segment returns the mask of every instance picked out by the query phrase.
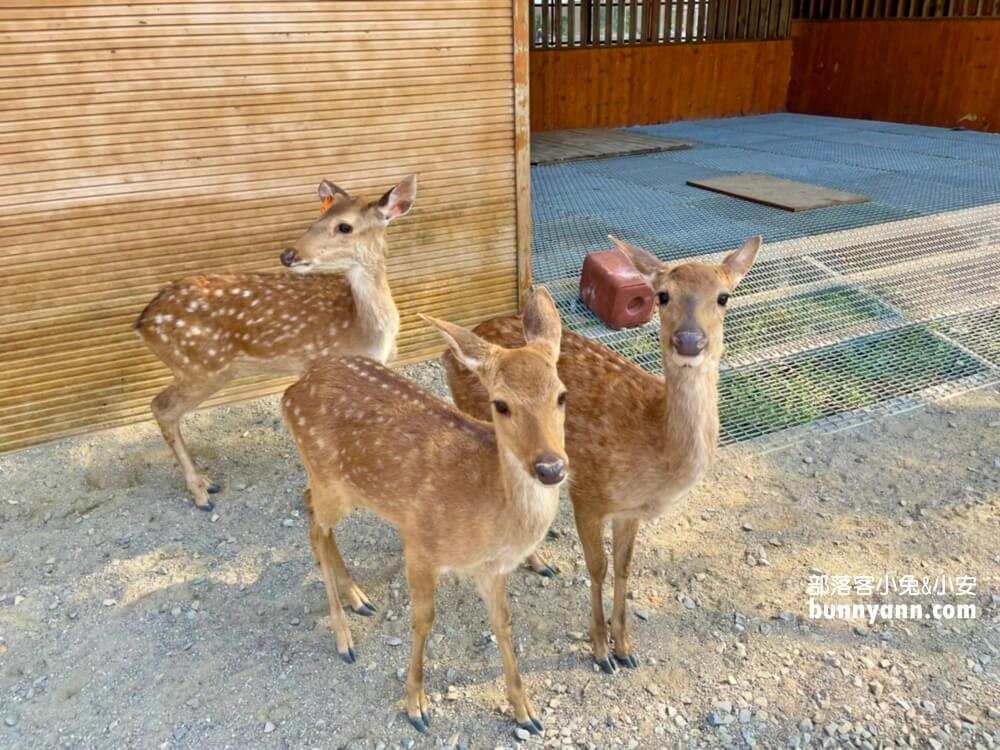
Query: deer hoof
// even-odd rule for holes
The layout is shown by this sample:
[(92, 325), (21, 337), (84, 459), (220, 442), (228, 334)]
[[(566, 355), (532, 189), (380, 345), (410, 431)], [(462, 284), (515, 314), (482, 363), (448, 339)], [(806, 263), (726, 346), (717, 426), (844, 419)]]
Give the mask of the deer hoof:
[(365, 602), (360, 608), (347, 608), (352, 612), (361, 616), (368, 617), (372, 616), (378, 611), (372, 604)]
[(520, 722), (518, 724), (519, 728), (523, 729), (534, 735), (539, 735), (544, 732), (544, 728), (540, 721), (533, 717), (529, 717), (530, 721)]
[(547, 578), (553, 578), (557, 576), (558, 572), (556, 569), (547, 565), (540, 569), (536, 571), (540, 576)]
[(613, 655), (613, 657), (617, 664), (623, 667), (634, 669), (639, 667), (639, 663), (635, 656), (631, 654), (623, 656)]
[(421, 716), (417, 717), (407, 716), (409, 722), (419, 733), (427, 733), (429, 728), (427, 723), (424, 718), (425, 714), (421, 711)]
[(222, 485), (216, 482), (212, 482), (206, 487), (206, 491), (210, 494), (215, 494), (219, 493), (222, 489)]
[(349, 647), (347, 651), (339, 654), (340, 658), (347, 664), (352, 664), (356, 662), (356, 653), (353, 648), (354, 647)]
[(212, 501), (208, 501), (203, 505), (197, 505), (196, 503), (196, 508), (202, 511), (211, 512), (215, 510), (215, 505)]
[(599, 666), (602, 672), (606, 674), (614, 674), (617, 668), (614, 663), (610, 658), (606, 657), (602, 659), (594, 659), (595, 663)]

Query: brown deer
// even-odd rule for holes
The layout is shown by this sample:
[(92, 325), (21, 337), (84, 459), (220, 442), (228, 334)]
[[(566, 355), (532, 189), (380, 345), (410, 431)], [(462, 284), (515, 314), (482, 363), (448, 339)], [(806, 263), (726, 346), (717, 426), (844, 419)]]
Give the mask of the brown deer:
[[(723, 323), (727, 304), (738, 283), (752, 266), (763, 241), (757, 236), (726, 256), (720, 265), (692, 262), (669, 267), (647, 252), (610, 237), (654, 290), (659, 303), (663, 379), (654, 376), (596, 342), (569, 331), (563, 331), (558, 370), (571, 395), (566, 422), (568, 455), (574, 468), (569, 490), (591, 582), (592, 617), (591, 634), (594, 660), (606, 674), (614, 671), (616, 662), (625, 667), (638, 667), (627, 625), (625, 602), (636, 536), (640, 521), (657, 517), (685, 496), (704, 474), (715, 451), (718, 435), (717, 387), (723, 344)], [(490, 418), (487, 395), (458, 358), (446, 353), (445, 366), (454, 401), (464, 412), (485, 419)], [(484, 321), (474, 333), (497, 345), (513, 348), (524, 341), (522, 321), (512, 317)], [(611, 625), (611, 660), (602, 596), (607, 564), (603, 538), (605, 526), (610, 519), (613, 533), (614, 592)], [(527, 560), (530, 567), (546, 576), (554, 572), (536, 552)]]
[(180, 419), (232, 379), (257, 374), (280, 376), (300, 375), (316, 359), (348, 354), (365, 355), (386, 363), (393, 358), (400, 319), (387, 282), (385, 263), (387, 225), (410, 210), (416, 194), (416, 177), (409, 176), (374, 202), (352, 195), (325, 179), (318, 188), (323, 214), (293, 246), (281, 253), (281, 260), (292, 272), (212, 274), (188, 277), (167, 285), (150, 303), (135, 322), (139, 337), (171, 369), (175, 380), (152, 401), (152, 411), (181, 468), (197, 507), (210, 512), (214, 507), (208, 496), (221, 490), (193, 461), (181, 435)]
[(415, 729), (426, 731), (431, 717), (423, 684), (423, 651), (434, 617), (434, 597), (437, 575), (447, 571), (471, 574), (486, 605), (501, 654), (508, 696), (518, 725), (534, 734), (543, 729), (525, 693), (515, 659), (506, 587), (507, 575), (540, 543), (557, 511), (560, 484), (566, 476), (568, 460), (564, 451), (564, 389), (556, 370), (561, 328), (558, 313), (547, 292), (537, 291), (525, 306), (523, 347), (510, 351), (486, 342), (462, 327), (428, 317), (423, 318), (438, 328), (456, 356), (479, 379), (496, 415), (492, 425), (470, 418), (372, 360), (359, 357), (319, 361), (286, 392), (281, 406), (305, 466), (308, 482), (304, 497), (313, 549), (326, 589), (337, 652), (345, 662), (353, 663), (357, 656), (343, 607), (366, 615), (375, 610), (350, 575), (336, 545), (333, 531), (342, 517), (358, 506), (373, 511), (398, 529), (402, 543), (411, 598), (412, 652), (406, 687), (406, 712)]

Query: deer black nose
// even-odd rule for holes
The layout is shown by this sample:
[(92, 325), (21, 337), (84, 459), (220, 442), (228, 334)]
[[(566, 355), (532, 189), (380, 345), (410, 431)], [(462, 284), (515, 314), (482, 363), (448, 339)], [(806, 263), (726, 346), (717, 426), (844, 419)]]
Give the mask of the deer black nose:
[(564, 461), (554, 454), (545, 454), (537, 459), (534, 467), (536, 476), (541, 483), (548, 485), (554, 485), (559, 483), (566, 477), (565, 465)]
[(672, 342), (675, 350), (679, 355), (693, 357), (701, 354), (707, 345), (707, 339), (701, 331), (680, 331), (672, 336)]
[(296, 251), (292, 248), (287, 248), (281, 253), (280, 258), (282, 264), (287, 267), (291, 267), (296, 260)]

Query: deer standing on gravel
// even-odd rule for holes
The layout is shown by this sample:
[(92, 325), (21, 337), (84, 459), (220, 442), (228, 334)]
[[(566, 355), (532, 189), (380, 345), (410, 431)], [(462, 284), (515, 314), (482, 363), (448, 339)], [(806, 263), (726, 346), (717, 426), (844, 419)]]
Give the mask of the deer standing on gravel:
[(400, 318), (388, 285), (385, 264), (387, 225), (410, 210), (416, 194), (416, 177), (409, 176), (374, 202), (353, 196), (325, 179), (318, 188), (323, 214), (296, 243), (281, 254), (281, 262), (292, 272), (215, 274), (188, 277), (165, 286), (140, 315), (135, 326), (144, 343), (171, 369), (175, 381), (152, 401), (152, 411), (181, 468), (197, 507), (210, 512), (214, 507), (208, 496), (221, 490), (193, 461), (181, 435), (180, 419), (235, 377), (262, 374), (277, 376), (301, 375), (313, 361), (328, 357), (363, 354), (384, 363), (393, 358)]
[(564, 451), (564, 389), (556, 371), (561, 327), (558, 313), (548, 293), (541, 289), (526, 303), (522, 347), (510, 351), (486, 342), (464, 328), (428, 317), (423, 318), (438, 328), (458, 359), (478, 378), (496, 416), (491, 424), (472, 419), (371, 360), (358, 357), (319, 361), (286, 391), (281, 406), (304, 463), (309, 483), (304, 494), (312, 547), (324, 580), (337, 652), (346, 663), (354, 663), (356, 655), (344, 608), (367, 615), (375, 609), (352, 579), (337, 548), (333, 529), (355, 507), (368, 508), (396, 527), (401, 537), (411, 598), (412, 652), (406, 687), (406, 711), (412, 725), (422, 733), (429, 726), (429, 707), (423, 684), (423, 650), (434, 619), (434, 597), (437, 575), (449, 571), (471, 574), (485, 602), (502, 657), (507, 693), (518, 725), (534, 734), (543, 729), (524, 691), (515, 658), (506, 588), (507, 575), (540, 543), (556, 513), (568, 461)]
[[(566, 423), (568, 453), (574, 469), (569, 488), (577, 526), (591, 580), (593, 658), (605, 673), (613, 673), (617, 665), (638, 667), (628, 629), (625, 604), (635, 540), (640, 520), (656, 518), (684, 497), (703, 476), (716, 448), (719, 431), (717, 392), (720, 359), (723, 351), (723, 323), (727, 304), (738, 283), (753, 265), (762, 243), (760, 236), (747, 241), (717, 265), (694, 262), (669, 267), (647, 252), (611, 237), (658, 296), (663, 378), (658, 378), (592, 340), (568, 331), (563, 331), (558, 372), (571, 394)], [(485, 419), (490, 418), (488, 396), (458, 358), (446, 353), (445, 368), (456, 405), (467, 413)], [(514, 347), (524, 341), (521, 320), (510, 316), (483, 322), (474, 333), (499, 346)], [(610, 650), (602, 597), (607, 562), (603, 538), (608, 520), (613, 530), (614, 591)], [(544, 575), (555, 574), (537, 552), (527, 559), (530, 567)]]

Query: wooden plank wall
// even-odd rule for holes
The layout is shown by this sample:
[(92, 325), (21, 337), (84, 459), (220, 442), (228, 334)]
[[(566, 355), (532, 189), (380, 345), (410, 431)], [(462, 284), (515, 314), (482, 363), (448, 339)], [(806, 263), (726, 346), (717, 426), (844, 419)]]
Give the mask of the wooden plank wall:
[[(317, 185), (325, 177), (353, 191), (376, 195), (410, 172), (420, 175), (415, 211), (390, 230), (390, 281), (402, 311), (401, 361), (417, 360), (441, 349), (441, 340), (414, 316), (418, 309), (465, 324), (516, 310), (518, 288), (517, 201), (526, 206), (527, 185), (515, 185), (515, 122), (513, 0), (375, 0), (371, 2), (150, 2), (146, 0), (60, 0), (59, 4), (19, 2), (3, 5), (0, 74), (0, 234), (0, 451), (46, 439), (148, 418), (148, 402), (169, 379), (165, 370), (141, 345), (133, 332), (134, 319), (163, 283), (193, 272), (279, 269), (278, 252), (318, 217)], [(228, 398), (274, 390), (277, 384), (254, 382), (230, 390)], [(526, 19), (519, 49), (526, 53)]]
[(994, 131), (1000, 131), (1000, 19), (964, 19), (796, 21), (791, 25), (794, 44), (793, 66), (788, 101), (789, 111), (802, 113)]
[(613, 127), (660, 123), (676, 120), (778, 112), (785, 110), (792, 52), (791, 40), (744, 41), (531, 51), (531, 127), (533, 131), (570, 128)]

